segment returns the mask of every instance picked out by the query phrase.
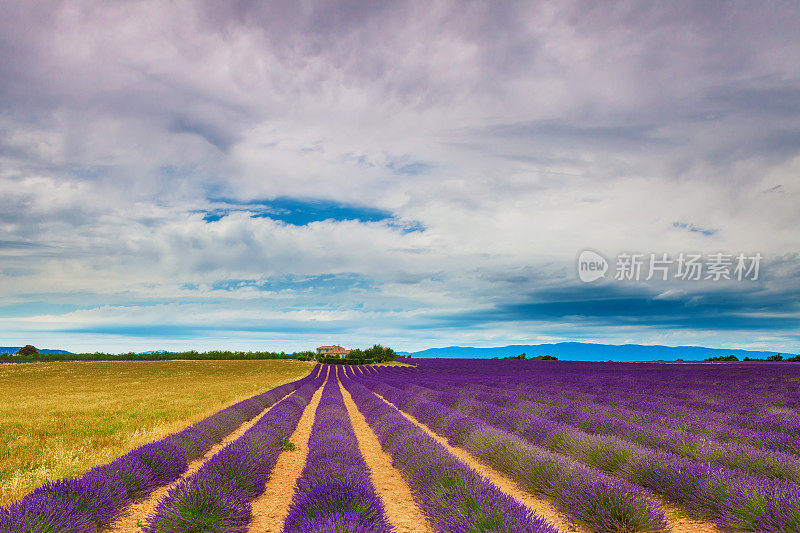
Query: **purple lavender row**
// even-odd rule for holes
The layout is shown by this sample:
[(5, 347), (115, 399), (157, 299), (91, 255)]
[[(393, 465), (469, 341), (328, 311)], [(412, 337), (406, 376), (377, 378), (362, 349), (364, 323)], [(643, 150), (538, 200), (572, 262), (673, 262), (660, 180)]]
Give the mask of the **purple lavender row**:
[(370, 477), (370, 472), (359, 450), (358, 441), (352, 426), (337, 379), (332, 375), (323, 391), (308, 442), (308, 453), (304, 469), (295, 486), (295, 492), (283, 529), (283, 533), (325, 533), (329, 532), (390, 533), (395, 530), (387, 520), (383, 504), (377, 495)]
[[(654, 424), (634, 423), (586, 408), (583, 404), (556, 406), (519, 401), (502, 392), (477, 392), (466, 389), (458, 383), (443, 384), (421, 379), (418, 390), (409, 389), (432, 401), (454, 406), (462, 399), (474, 400), (527, 413), (531, 416), (577, 428), (590, 434), (613, 435), (644, 446), (666, 450), (677, 455), (710, 464), (721, 465), (750, 474), (800, 483), (800, 459), (794, 455), (766, 449), (740, 442), (724, 443), (711, 439), (708, 435), (692, 436), (685, 432)], [(774, 438), (774, 442), (791, 443), (791, 441)]]
[[(542, 399), (558, 394), (564, 399), (570, 399), (608, 405), (618, 405), (644, 412), (682, 416), (689, 420), (706, 421), (716, 421), (731, 425), (754, 429), (769, 428), (777, 431), (796, 433), (800, 427), (800, 417), (792, 411), (786, 411), (778, 417), (768, 411), (775, 408), (776, 401), (770, 401), (766, 398), (761, 400), (761, 404), (756, 407), (749, 405), (744, 400), (733, 398), (729, 399), (729, 404), (718, 403), (713, 405), (698, 401), (688, 401), (663, 395), (655, 388), (644, 393), (614, 390), (611, 386), (598, 394), (587, 391), (571, 391), (565, 387), (540, 388), (532, 389), (528, 386), (516, 386), (515, 391), (522, 397), (533, 399)], [(716, 394), (715, 390), (707, 394)], [(701, 391), (694, 394), (703, 394)]]
[[(629, 456), (646, 454), (654, 450), (626, 446), (626, 441), (591, 436), (569, 425), (534, 414), (527, 409), (523, 412), (517, 409), (518, 404), (508, 401), (506, 394), (499, 394), (495, 399), (482, 394), (483, 400), (475, 400), (473, 395), (464, 391), (463, 387), (434, 391), (429, 388), (391, 381), (395, 385), (437, 402), (453, 407), (457, 406), (460, 411), (480, 417), (494, 417), (504, 420), (515, 420), (516, 433), (522, 430), (533, 433), (532, 427), (539, 439), (534, 442), (552, 449), (552, 442), (557, 442), (558, 450), (607, 471), (624, 470)], [(669, 432), (657, 427), (663, 433), (647, 433), (654, 428), (643, 426), (631, 425), (630, 430), (635, 442), (648, 441), (661, 444), (661, 448), (704, 464), (723, 465), (755, 476), (779, 479), (796, 483), (800, 478), (800, 462), (795, 456), (771, 452), (740, 444), (714, 446), (712, 441), (702, 448), (693, 448), (683, 441), (669, 442)], [(585, 452), (597, 447), (600, 441), (604, 446), (616, 449), (615, 465), (608, 465), (605, 457), (595, 457)], [(579, 411), (574, 415), (592, 421), (592, 416)]]
[[(587, 401), (609, 405), (626, 405), (646, 416), (648, 412), (661, 416), (682, 416), (681, 425), (725, 424), (718, 430), (723, 433), (736, 434), (736, 428), (754, 432), (769, 431), (778, 440), (794, 440), (800, 432), (800, 416), (788, 407), (800, 405), (800, 365), (783, 365), (778, 372), (770, 373), (777, 366), (761, 365), (758, 369), (757, 378), (738, 372), (731, 372), (728, 367), (708, 365), (692, 365), (692, 371), (677, 373), (678, 379), (666, 379), (676, 373), (672, 371), (665, 375), (665, 369), (674, 368), (667, 365), (645, 365), (647, 370), (638, 373), (629, 371), (638, 365), (609, 365), (566, 363), (537, 365), (531, 362), (516, 366), (514, 376), (495, 375), (489, 371), (499, 362), (477, 362), (478, 372), (474, 370), (476, 363), (459, 361), (458, 366), (446, 367), (436, 366), (436, 370), (425, 374), (438, 380), (460, 379), (467, 375), (472, 387), (489, 386), (502, 389), (518, 398), (557, 404), (566, 400)], [(408, 375), (408, 369), (381, 369), (382, 375)], [(611, 367), (615, 370), (610, 378), (596, 369)], [(715, 382), (716, 386), (701, 386), (698, 382), (698, 374), (704, 380)], [(630, 378), (628, 374), (653, 376), (657, 378)], [(713, 399), (725, 397), (725, 402), (712, 405)], [(771, 390), (769, 398), (762, 393), (765, 389)], [(762, 382), (773, 383), (768, 387), (757, 385)], [(752, 374), (755, 369), (748, 366), (747, 372)], [(771, 448), (780, 451), (790, 451), (783, 448)], [(750, 390), (763, 391), (754, 395)], [(688, 374), (692, 379), (679, 377)], [(547, 367), (547, 372), (536, 371)]]
[[(496, 405), (459, 398), (455, 405), (460, 413), (468, 413), (483, 423), (517, 436), (530, 443), (561, 453), (649, 489), (685, 506), (697, 516), (713, 518), (723, 530), (768, 532), (783, 531), (800, 531), (800, 486), (793, 483), (752, 476), (720, 466), (713, 466), (679, 457), (668, 452), (647, 449), (614, 437), (588, 435), (575, 428), (536, 418), (516, 410), (500, 408)], [(376, 381), (371, 386), (396, 397), (397, 401), (413, 410), (420, 401), (418, 397), (385, 383)], [(441, 409), (450, 409), (443, 404), (430, 402)]]
[[(724, 403), (730, 404), (733, 398), (738, 405), (746, 405), (758, 409), (763, 406), (765, 400), (790, 407), (800, 407), (800, 381), (800, 365), (741, 364), (729, 365), (699, 364), (685, 365), (643, 364), (628, 363), (618, 364), (602, 364), (586, 362), (559, 362), (555, 364), (517, 361), (420, 361), (414, 362), (422, 369), (442, 375), (456, 371), (461, 375), (481, 376), (494, 382), (500, 379), (522, 383), (531, 383), (524, 377), (539, 376), (557, 376), (560, 385), (575, 385), (581, 390), (592, 390), (602, 394), (609, 387), (616, 390), (620, 385), (630, 391), (637, 392), (662, 389), (661, 394), (679, 399), (699, 401), (709, 405)], [(548, 383), (546, 379), (538, 382)]]
[[(729, 376), (716, 386), (705, 386), (695, 381), (677, 382), (669, 380), (660, 381), (642, 380), (620, 380), (618, 375), (611, 378), (599, 378), (595, 375), (574, 377), (559, 374), (542, 376), (546, 378), (540, 387), (530, 389), (529, 380), (519, 378), (503, 379), (501, 384), (504, 388), (519, 387), (519, 393), (524, 394), (529, 391), (546, 394), (557, 393), (563, 398), (594, 401), (602, 403), (628, 404), (633, 403), (640, 409), (646, 408), (656, 412), (665, 412), (669, 405), (669, 412), (680, 411), (687, 415), (706, 417), (712, 413), (715, 419), (721, 415), (735, 423), (751, 424), (774, 420), (778, 422), (779, 426), (791, 431), (796, 431), (800, 422), (800, 416), (791, 409), (800, 406), (797, 381), (778, 380), (779, 384), (767, 391), (751, 379), (733, 382)], [(783, 409), (783, 419), (775, 417), (771, 410)], [(498, 380), (494, 379), (486, 383), (498, 384)], [(768, 381), (761, 376), (760, 381)]]
[(713, 408), (694, 405), (670, 399), (661, 399), (654, 390), (652, 394), (628, 393), (622, 398), (614, 397), (609, 399), (607, 394), (603, 395), (583, 395), (590, 401), (603, 404), (613, 403), (645, 413), (651, 413), (656, 416), (668, 414), (672, 415), (679, 414), (689, 424), (706, 423), (710, 422), (752, 430), (768, 430), (774, 433), (783, 433), (790, 436), (796, 436), (800, 430), (800, 419), (796, 413), (786, 412), (779, 416), (766, 412), (775, 404), (763, 398), (761, 405), (755, 409), (734, 398), (729, 406), (717, 405)]
[(670, 405), (686, 404), (706, 411), (750, 413), (758, 417), (769, 413), (765, 408), (800, 408), (800, 365), (739, 364), (735, 365), (708, 365), (608, 364), (565, 362), (555, 363), (480, 361), (417, 361), (420, 367), (443, 377), (456, 371), (463, 375), (480, 378), (489, 384), (503, 381), (504, 385), (513, 383), (530, 384), (533, 377), (537, 385), (556, 387), (568, 394), (570, 389), (596, 394), (602, 397), (607, 394), (618, 396), (620, 392), (649, 395), (657, 394), (661, 400), (672, 399)]
[(415, 417), (455, 445), (465, 448), (475, 456), (515, 479), (533, 493), (548, 496), (567, 515), (586, 524), (597, 533), (636, 532), (666, 532), (665, 517), (658, 503), (641, 488), (559, 455), (532, 445), (513, 435), (493, 427), (481, 420), (461, 413), (446, 406), (428, 401), (379, 381), (359, 378), (358, 383), (379, 394), (403, 411)]
[(436, 532), (444, 533), (477, 533), (486, 532), (509, 533), (558, 533), (555, 528), (528, 508), (506, 494), (459, 460), (419, 427), (364, 387), (347, 377), (342, 377), (342, 383), (378, 438), (383, 450), (391, 455), (394, 468), (398, 469), (410, 487), (414, 497)]
[[(757, 433), (752, 437), (761, 438), (766, 430), (777, 440), (795, 440), (800, 432), (800, 415), (795, 411), (800, 404), (800, 365), (789, 364), (783, 365), (654, 365), (578, 363), (546, 363), (524, 362), (472, 361), (442, 362), (419, 361), (424, 373), (439, 380), (468, 377), (473, 387), (486, 386), (498, 387), (520, 398), (556, 404), (566, 400), (589, 401), (615, 406), (625, 405), (640, 412), (640, 417), (663, 416), (680, 417), (681, 426), (700, 426), (712, 424), (723, 434), (737, 434), (737, 429)], [(387, 374), (389, 369), (382, 369), (382, 373)], [(393, 369), (397, 373), (407, 370)], [(676, 373), (675, 368), (685, 369)], [(778, 451), (790, 451), (774, 447)]]
[[(682, 449), (690, 450), (697, 446), (696, 441), (705, 441), (710, 438), (724, 442), (732, 441), (749, 444), (759, 448), (800, 455), (800, 435), (764, 429), (750, 429), (709, 420), (699, 420), (693, 417), (680, 417), (659, 413), (649, 413), (633, 408), (606, 405), (587, 400), (565, 400), (560, 393), (536, 395), (536, 399), (523, 400), (520, 394), (510, 393), (507, 388), (483, 385), (460, 381), (448, 381), (474, 393), (472, 398), (487, 401), (491, 398), (498, 399), (502, 397), (503, 405), (535, 414), (553, 420), (579, 426), (587, 432), (612, 434), (617, 429), (616, 420), (641, 425), (654, 425), (647, 433), (661, 441), (666, 434), (676, 432), (681, 435), (670, 437), (669, 441)], [(420, 381), (422, 385), (439, 390), (444, 384), (437, 381)], [(627, 433), (633, 429), (624, 424), (619, 428)], [(584, 419), (583, 415), (592, 413), (592, 419)], [(661, 447), (661, 444), (652, 443), (651, 445)]]
[(135, 449), (105, 465), (95, 467), (78, 479), (65, 479), (45, 484), (6, 508), (0, 509), (0, 533), (93, 533), (109, 526), (129, 504), (144, 498), (155, 489), (173, 481), (185, 472), (189, 462), (200, 457), (237, 428), (309, 381), (316, 372), (316, 367), (309, 375), (300, 380), (283, 385), (235, 404), (212, 415), (181, 431)]
[(159, 503), (149, 518), (144, 533), (183, 533), (194, 532), (245, 533), (252, 518), (252, 511), (250, 501), (264, 492), (267, 481), (282, 450), (282, 439), (287, 438), (293, 433), (305, 409), (315, 392), (325, 380), (325, 375), (321, 372), (319, 377), (307, 382), (292, 395), (284, 399), (274, 406), (240, 437), (220, 450), (196, 472), (173, 487)]
[[(486, 387), (499, 388), (519, 398), (556, 405), (566, 400), (578, 401), (605, 406), (613, 406), (626, 405), (622, 409), (636, 412), (635, 416), (644, 420), (675, 419), (677, 424), (697, 428), (698, 434), (712, 429), (721, 435), (728, 434), (738, 437), (749, 432), (754, 432), (753, 438), (770, 441), (774, 440), (778, 441), (777, 446), (781, 446), (780, 441), (790, 441), (797, 442), (797, 436), (800, 431), (800, 421), (794, 415), (788, 414), (786, 418), (765, 415), (759, 416), (714, 410), (688, 407), (673, 400), (660, 397), (657, 391), (650, 391), (646, 394), (630, 393), (623, 398), (618, 395), (612, 395), (609, 388), (602, 394), (593, 394), (572, 391), (558, 386), (532, 388), (527, 385), (518, 385), (511, 387), (507, 384), (495, 384)], [(778, 451), (787, 451), (784, 446)], [(764, 432), (770, 433), (765, 437)]]

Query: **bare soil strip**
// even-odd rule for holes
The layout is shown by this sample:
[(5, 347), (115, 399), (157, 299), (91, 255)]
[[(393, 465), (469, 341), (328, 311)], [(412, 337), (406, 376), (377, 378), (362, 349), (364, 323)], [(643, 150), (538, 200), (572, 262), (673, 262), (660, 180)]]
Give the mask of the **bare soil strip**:
[[(202, 457), (191, 462), (182, 476), (170, 484), (159, 488), (152, 492), (145, 500), (133, 504), (126, 509), (126, 514), (120, 517), (107, 531), (111, 533), (141, 533), (141, 527), (146, 524), (147, 518), (154, 510), (161, 499), (174, 487), (186, 478), (198, 471), (210, 458), (224, 447), (240, 437), (275, 406), (280, 402), (277, 402), (252, 419), (244, 423), (219, 443), (215, 445)], [(285, 399), (292, 395), (294, 391), (283, 398)]]
[(662, 507), (666, 516), (668, 524), (671, 529), (672, 533), (721, 533), (716, 524), (710, 521), (696, 519), (688, 515), (687, 511), (674, 504), (662, 501)]
[[(512, 479), (477, 460), (464, 449), (451, 446), (445, 438), (439, 436), (414, 417), (408, 414), (398, 410), (398, 412), (417, 425), (460, 460), (489, 480), (503, 492), (511, 496), (534, 511), (538, 515), (545, 519), (562, 532), (590, 533), (590, 530), (573, 522), (567, 517), (558, 511), (549, 501), (538, 498), (529, 493)], [(393, 408), (397, 409), (382, 397), (375, 394)]]
[(391, 456), (383, 451), (377, 437), (368, 424), (365, 418), (360, 412), (346, 389), (341, 387), (347, 409), (358, 440), (359, 449), (371, 472), (371, 478), (376, 490), (384, 505), (387, 517), (398, 533), (433, 533), (432, 529), (414, 500), (409, 487), (401, 475), (392, 465)]
[[(295, 450), (281, 453), (273, 470), (264, 493), (252, 503), (253, 519), (247, 531), (257, 533), (269, 532), (274, 533), (281, 531), (293, 497), (296, 481), (305, 466), (308, 449), (308, 443), (317, 408), (324, 388), (324, 383), (313, 395), (310, 403), (305, 409), (296, 429), (289, 440), (297, 446)], [(329, 365), (325, 383), (330, 376), (330, 367)]]
[[(589, 533), (589, 529), (573, 522), (559, 511), (548, 501), (535, 497), (512, 479), (481, 462), (464, 449), (451, 446), (446, 440), (432, 431), (423, 423), (419, 421), (414, 417), (398, 410), (404, 416), (419, 426), (457, 457), (495, 484), (501, 489), (532, 509), (547, 520), (561, 531)], [(676, 505), (661, 501), (670, 533), (721, 533), (714, 522), (690, 517), (685, 510)], [(382, 397), (375, 394), (392, 407), (396, 409), (393, 405)]]

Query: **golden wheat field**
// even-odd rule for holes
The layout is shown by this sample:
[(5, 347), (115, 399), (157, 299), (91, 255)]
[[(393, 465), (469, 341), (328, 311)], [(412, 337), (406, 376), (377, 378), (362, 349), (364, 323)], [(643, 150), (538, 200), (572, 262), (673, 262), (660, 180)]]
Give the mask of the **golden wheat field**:
[(231, 404), (307, 374), (313, 364), (299, 361), (284, 360), (240, 361), (93, 362), (73, 362), (0, 365), (0, 460), (0, 505), (7, 504), (47, 481), (79, 475), (93, 466), (105, 463), (141, 445), (183, 428)]

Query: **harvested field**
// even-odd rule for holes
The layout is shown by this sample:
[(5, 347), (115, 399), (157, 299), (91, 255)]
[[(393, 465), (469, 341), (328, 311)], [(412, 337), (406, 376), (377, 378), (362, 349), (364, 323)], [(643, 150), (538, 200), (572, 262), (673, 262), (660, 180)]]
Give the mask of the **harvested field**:
[(0, 437), (0, 505), (7, 504), (47, 481), (80, 475), (93, 466), (108, 462), (137, 447), (179, 430), (231, 404), (307, 374), (312, 364), (295, 361), (167, 361), (163, 362), (73, 362), (0, 365)]

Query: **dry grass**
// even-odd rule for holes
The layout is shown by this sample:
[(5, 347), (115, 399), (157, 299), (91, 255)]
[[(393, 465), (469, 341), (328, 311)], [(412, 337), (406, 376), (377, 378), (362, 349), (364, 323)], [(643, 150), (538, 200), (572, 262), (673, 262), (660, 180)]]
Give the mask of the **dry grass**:
[(181, 429), (226, 406), (307, 374), (313, 364), (297, 361), (264, 361), (79, 362), (0, 365), (0, 461), (0, 506), (10, 503), (46, 481), (79, 475), (96, 465), (108, 462), (136, 447)]

